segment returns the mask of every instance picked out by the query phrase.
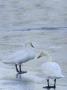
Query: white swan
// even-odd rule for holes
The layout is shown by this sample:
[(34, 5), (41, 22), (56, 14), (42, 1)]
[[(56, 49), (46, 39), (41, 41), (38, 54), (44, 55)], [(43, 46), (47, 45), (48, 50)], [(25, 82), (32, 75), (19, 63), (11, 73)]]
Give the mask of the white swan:
[(33, 59), (37, 56), (36, 55), (33, 44), (31, 43), (29, 43), (29, 44), (25, 46), (22, 50), (16, 52), (10, 55), (9, 55), (7, 59), (2, 61), (3, 63), (8, 64), (14, 64), (16, 68), (16, 70), (19, 74), (27, 72), (25, 71), (21, 71), (21, 64)]
[[(58, 63), (52, 61), (48, 61), (46, 62), (41, 65), (41, 69), (43, 73), (46, 77), (47, 79), (47, 83), (49, 85), (43, 88), (56, 88), (56, 79), (58, 79), (64, 77), (62, 73), (61, 69)], [(54, 79), (54, 86), (50, 86), (49, 83), (49, 79)]]

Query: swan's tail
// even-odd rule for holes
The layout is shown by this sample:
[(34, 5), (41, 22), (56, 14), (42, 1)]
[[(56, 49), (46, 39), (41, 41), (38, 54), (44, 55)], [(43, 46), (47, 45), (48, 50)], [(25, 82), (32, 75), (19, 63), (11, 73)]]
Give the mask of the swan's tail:
[(64, 75), (62, 73), (61, 78), (64, 78)]

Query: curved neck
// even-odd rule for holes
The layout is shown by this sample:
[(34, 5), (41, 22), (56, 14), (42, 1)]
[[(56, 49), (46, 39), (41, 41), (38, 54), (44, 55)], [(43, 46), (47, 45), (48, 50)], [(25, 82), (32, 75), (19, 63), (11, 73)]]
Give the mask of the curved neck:
[(27, 43), (26, 45), (25, 43), (25, 48), (34, 48), (33, 44), (31, 43)]

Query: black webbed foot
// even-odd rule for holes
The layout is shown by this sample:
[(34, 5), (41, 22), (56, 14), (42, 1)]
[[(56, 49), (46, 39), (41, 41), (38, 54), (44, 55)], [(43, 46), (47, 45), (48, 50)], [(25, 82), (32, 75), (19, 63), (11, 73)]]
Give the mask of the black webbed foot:
[(45, 86), (42, 88), (47, 88), (48, 90), (52, 88), (56, 89), (55, 88), (57, 87), (53, 86)]
[(24, 74), (28, 72), (26, 71), (20, 71), (22, 72), (18, 72), (18, 74)]

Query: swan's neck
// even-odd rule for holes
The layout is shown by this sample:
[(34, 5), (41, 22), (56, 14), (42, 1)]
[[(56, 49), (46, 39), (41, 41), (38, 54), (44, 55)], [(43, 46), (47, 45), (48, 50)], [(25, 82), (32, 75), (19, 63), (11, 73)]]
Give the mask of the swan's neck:
[(34, 48), (33, 44), (31, 43), (29, 43), (25, 45), (25, 48)]

